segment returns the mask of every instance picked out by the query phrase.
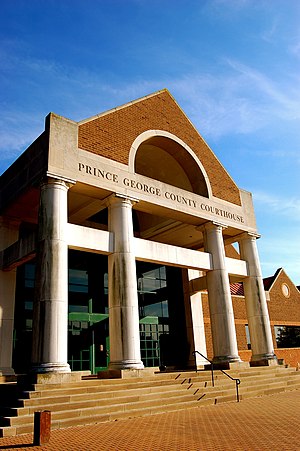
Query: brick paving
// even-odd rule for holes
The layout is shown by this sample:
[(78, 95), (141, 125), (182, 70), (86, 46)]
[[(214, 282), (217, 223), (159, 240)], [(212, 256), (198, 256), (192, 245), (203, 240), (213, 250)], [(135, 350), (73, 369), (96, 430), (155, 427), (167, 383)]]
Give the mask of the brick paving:
[(249, 450), (300, 451), (300, 390), (256, 398), (243, 400), (239, 403), (234, 402), (161, 414), (81, 427), (75, 427), (51, 431), (50, 443), (43, 446), (32, 446), (33, 438), (31, 434), (8, 438), (0, 438), (0, 450), (22, 450), (26, 449), (52, 451), (56, 450), (71, 451), (171, 451), (176, 450), (185, 451), (244, 451)]

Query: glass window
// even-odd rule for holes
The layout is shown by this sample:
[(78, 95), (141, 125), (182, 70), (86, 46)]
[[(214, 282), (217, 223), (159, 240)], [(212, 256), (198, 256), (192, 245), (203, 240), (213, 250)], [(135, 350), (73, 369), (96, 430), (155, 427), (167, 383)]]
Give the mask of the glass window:
[(108, 295), (108, 273), (104, 273), (103, 278), (104, 276), (104, 294), (107, 295)]
[(167, 294), (166, 291), (167, 284), (166, 275), (166, 268), (162, 266), (144, 272), (138, 279), (138, 292), (139, 296), (140, 318), (150, 316), (154, 316), (160, 318), (169, 318)]
[(88, 276), (87, 271), (83, 270), (75, 269), (69, 269), (69, 291), (74, 292), (78, 292), (87, 293), (88, 291)]
[(35, 264), (30, 263), (26, 263), (24, 267), (24, 284), (26, 288), (34, 288), (35, 276)]
[(300, 347), (300, 327), (296, 326), (274, 326), (277, 346), (279, 348), (291, 348)]

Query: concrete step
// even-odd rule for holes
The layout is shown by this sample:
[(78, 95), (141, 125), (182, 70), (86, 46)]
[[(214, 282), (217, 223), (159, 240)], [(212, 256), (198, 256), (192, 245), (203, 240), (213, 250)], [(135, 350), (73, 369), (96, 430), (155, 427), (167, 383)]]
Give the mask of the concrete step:
[[(192, 394), (186, 393), (178, 393), (166, 394), (166, 396), (152, 397), (150, 398), (142, 396), (130, 396), (117, 399), (111, 399), (82, 401), (78, 402), (71, 400), (70, 402), (63, 404), (52, 404), (50, 399), (47, 404), (43, 405), (43, 410), (49, 410), (53, 412), (63, 412), (76, 410), (79, 411), (90, 409), (100, 408), (104, 410), (117, 409), (124, 408), (121, 406), (129, 406), (135, 404), (153, 405), (166, 402), (171, 403), (178, 401), (192, 399)], [(11, 424), (15, 424), (21, 416), (33, 413), (38, 410), (36, 406), (32, 406), (24, 410), (24, 412), (19, 412), (19, 416), (11, 416)]]
[[(98, 400), (106, 404), (113, 403), (115, 399), (124, 399), (125, 402), (130, 399), (129, 395), (137, 397), (138, 396), (147, 396), (152, 393), (152, 397), (156, 397), (158, 392), (162, 396), (171, 396), (173, 391), (177, 392), (179, 388), (178, 384), (166, 387), (149, 387), (141, 389), (138, 388), (129, 390), (94, 393), (92, 394), (83, 394), (77, 393), (72, 396), (51, 396), (51, 405), (69, 404), (71, 401), (76, 402), (85, 402), (89, 400)], [(248, 391), (252, 389), (257, 390), (261, 385), (264, 387), (277, 383), (280, 385), (278, 380), (274, 379), (266, 381), (255, 380), (251, 380), (251, 384), (243, 382), (242, 386), (242, 390), (246, 390)], [(47, 397), (39, 397), (37, 398), (31, 398), (20, 401), (24, 407), (36, 408), (47, 403)], [(213, 388), (209, 385), (205, 386), (200, 385), (196, 382), (191, 382), (189, 385), (183, 386), (184, 389), (199, 390), (205, 389), (208, 393)], [(226, 387), (227, 390), (232, 387), (232, 380), (222, 381), (223, 391)], [(284, 385), (288, 384), (292, 386), (294, 381), (286, 378), (280, 382)], [(216, 387), (221, 383), (218, 380)]]
[[(78, 387), (71, 387), (65, 386), (60, 388), (56, 388), (51, 391), (51, 396), (59, 396), (57, 395), (72, 396), (77, 394), (82, 395), (91, 396), (95, 393), (101, 392), (102, 393), (109, 393), (113, 391), (117, 393), (125, 390), (142, 389), (152, 388), (153, 389), (157, 388), (162, 390), (166, 387), (171, 386), (175, 384), (178, 385), (178, 382), (172, 380), (162, 381), (157, 381), (152, 382), (138, 382), (135, 384), (130, 384), (124, 383), (124, 385), (111, 383), (110, 385), (94, 385), (90, 387), (83, 386), (82, 388)], [(42, 389), (43, 390), (29, 391), (23, 391), (24, 398), (44, 398), (49, 396), (50, 391)]]
[[(232, 377), (236, 377), (243, 381), (243, 385), (247, 384), (248, 385), (255, 384), (260, 381), (264, 383), (269, 383), (275, 381), (282, 380), (282, 381), (290, 379), (295, 380), (300, 377), (300, 372), (293, 371), (295, 372), (290, 372), (286, 373), (282, 372), (268, 372), (264, 375), (260, 374), (255, 375), (251, 374), (246, 377), (241, 376), (243, 375), (229, 373)], [(222, 374), (223, 375), (218, 375), (215, 379), (215, 383), (221, 382), (223, 383), (226, 379), (229, 380), (226, 376)]]
[[(125, 390), (127, 397), (130, 393), (134, 393), (137, 397), (139, 395), (143, 396), (148, 393), (154, 393), (158, 392), (163, 393), (167, 391), (169, 392), (178, 390), (178, 384), (174, 384), (166, 386), (156, 386), (152, 387), (147, 384), (146, 387), (132, 389), (128, 390), (126, 385), (121, 391), (121, 386), (119, 386), (117, 391), (114, 390), (102, 392), (93, 391), (92, 393), (78, 393), (78, 388), (73, 395), (65, 394), (65, 389), (61, 390), (53, 390), (53, 396), (51, 396), (52, 404), (70, 403), (72, 398), (75, 401), (94, 399), (100, 399), (122, 397)], [(38, 392), (33, 392), (33, 398), (30, 398), (20, 401), (24, 407), (31, 406), (39, 406), (45, 404), (46, 396), (50, 391), (40, 393)], [(265, 380), (255, 377), (257, 378), (248, 379), (243, 381), (242, 387), (246, 387), (246, 382), (248, 391), (252, 385), (256, 390), (261, 381), (265, 387), (268, 384), (278, 382), (277, 378), (272, 377)], [(201, 381), (200, 384), (196, 378), (193, 380), (189, 380), (185, 383), (190, 387), (204, 388), (208, 391), (212, 386), (208, 383), (202, 386)], [(289, 377), (283, 375), (281, 383), (285, 384), (289, 383), (291, 386), (294, 382), (294, 380), (290, 380)], [(222, 379), (222, 386), (227, 386), (228, 388), (234, 384), (230, 379)], [(220, 379), (216, 381), (216, 386), (221, 383)], [(112, 389), (116, 389), (114, 385)], [(61, 394), (61, 397), (56, 395)], [(180, 383), (183, 384), (184, 380)]]
[[(135, 410), (154, 409), (158, 408), (159, 409), (163, 406), (179, 405), (182, 403), (194, 403), (198, 400), (189, 394), (173, 396), (171, 396), (166, 403), (162, 398), (147, 400), (142, 399), (128, 400), (124, 402), (102, 405), (96, 402), (92, 402), (83, 404), (76, 405), (76, 403), (73, 403), (65, 405), (65, 410), (62, 409), (52, 410), (52, 420), (58, 420), (70, 418), (84, 417), (92, 419), (95, 415), (113, 414), (117, 415), (130, 412)], [(25, 415), (10, 417), (6, 417), (2, 418), (1, 425), (4, 426), (17, 426), (26, 424), (33, 421), (33, 414), (36, 409), (33, 409), (33, 411)], [(45, 406), (45, 410), (50, 410), (49, 406)]]
[[(137, 409), (137, 407), (144, 409), (170, 405), (177, 405), (183, 402), (189, 402), (194, 403), (202, 399), (204, 393), (196, 391), (189, 390), (183, 387), (179, 390), (160, 394), (152, 393), (140, 396), (130, 396), (119, 398), (111, 398), (78, 402), (71, 399), (66, 403), (57, 403), (51, 405), (52, 399), (43, 405), (43, 410), (52, 410), (54, 418), (61, 416), (65, 416), (74, 417), (84, 415), (93, 417), (97, 410), (103, 413), (113, 413)], [(19, 410), (19, 416), (3, 417), (0, 425), (5, 426), (9, 425), (14, 426), (26, 423), (27, 419), (37, 410), (37, 406), (32, 406), (23, 411)], [(214, 389), (207, 393), (205, 401), (210, 398), (214, 399), (217, 397), (228, 397), (233, 398), (235, 395), (235, 389), (229, 390), (221, 387), (218, 389)]]
[[(53, 415), (51, 426), (54, 429), (82, 425), (93, 424), (101, 422), (113, 421), (123, 419), (157, 414), (165, 412), (175, 411), (188, 408), (199, 407), (198, 403), (187, 401), (186, 402), (170, 404), (164, 404), (156, 406), (149, 406), (140, 408), (121, 410), (114, 412), (110, 411), (106, 413), (101, 412), (97, 413), (93, 408), (92, 415), (87, 416), (81, 415), (77, 415), (71, 418), (69, 417), (56, 419)], [(23, 424), (12, 427), (16, 435), (33, 432), (33, 424)], [(204, 400), (202, 405), (212, 404), (216, 404), (218, 401), (212, 398), (205, 401)], [(235, 395), (227, 395), (223, 402), (234, 401), (235, 399)], [(3, 427), (3, 436), (7, 436), (7, 432)]]
[[(49, 385), (37, 384), (32, 387), (34, 391), (25, 390), (19, 395), (23, 398), (18, 399), (19, 407), (2, 407), (0, 411), (1, 417), (0, 437), (28, 432), (32, 432), (34, 412), (41, 409), (52, 411), (52, 428), (84, 424), (90, 424), (101, 421), (109, 421), (136, 416), (147, 415), (185, 408), (198, 407), (202, 405), (214, 404), (236, 400), (236, 390), (235, 383), (220, 372), (216, 370), (215, 377), (215, 388), (211, 384), (211, 375), (209, 371), (166, 373), (161, 373), (145, 378), (119, 379), (88, 379), (78, 383)], [(281, 367), (265, 367), (246, 370), (232, 370), (226, 371), (233, 377), (241, 378), (241, 383), (239, 387), (240, 399), (291, 390), (300, 388), (300, 373), (293, 369)], [(12, 393), (17, 393), (15, 387)]]
[[(126, 379), (126, 383), (123, 379), (103, 380), (96, 379), (95, 381), (91, 380), (83, 381), (80, 383), (75, 384), (53, 385), (47, 385), (37, 384), (33, 387), (35, 391), (24, 391), (24, 396), (37, 397), (42, 397), (47, 396), (50, 389), (51, 391), (51, 395), (55, 394), (55, 388), (57, 389), (57, 393), (70, 394), (78, 392), (79, 393), (84, 393), (98, 391), (101, 386), (101, 391), (110, 391), (112, 387), (116, 390), (122, 390), (137, 386), (142, 387), (164, 385), (170, 385), (174, 383), (174, 381), (180, 379), (182, 384), (185, 380), (188, 384), (190, 378), (192, 382), (201, 381), (206, 384), (209, 384), (211, 380), (210, 372), (199, 373), (191, 373), (179, 374), (175, 377), (172, 373), (171, 377), (162, 373), (157, 378), (155, 376), (146, 380), (142, 378), (137, 378), (137, 380), (130, 380)], [(263, 379), (269, 377), (280, 377), (282, 372), (279, 370), (262, 370), (253, 372), (250, 374), (244, 372), (234, 372), (231, 370), (227, 372), (233, 377), (250, 378), (259, 376)], [(215, 380), (227, 380), (226, 376), (216, 370), (215, 375)], [(300, 372), (296, 372), (292, 369), (290, 372), (295, 375), (300, 375)]]
[[(95, 377), (93, 378), (84, 378), (78, 382), (74, 382), (66, 384), (30, 384), (30, 389), (45, 390), (52, 390), (52, 388), (59, 388), (64, 386), (67, 387), (71, 385), (75, 388), (85, 386), (90, 387), (94, 385), (96, 386), (103, 385), (101, 386), (110, 385), (124, 385), (124, 383), (130, 385), (134, 385), (140, 382), (154, 382), (161, 381), (174, 380), (179, 377), (186, 378), (191, 377), (195, 375), (195, 371), (178, 371), (176, 372), (162, 372), (154, 373), (153, 375), (144, 377), (129, 377), (124, 379), (120, 378), (103, 379)], [(204, 371), (200, 373), (204, 375), (209, 373), (208, 371)]]

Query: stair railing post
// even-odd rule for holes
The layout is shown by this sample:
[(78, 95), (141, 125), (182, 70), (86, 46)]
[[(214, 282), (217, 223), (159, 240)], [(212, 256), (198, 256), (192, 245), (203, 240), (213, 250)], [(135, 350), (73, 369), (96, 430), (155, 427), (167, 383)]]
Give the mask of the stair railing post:
[[(210, 360), (206, 357), (200, 352), (196, 350), (192, 352), (195, 357), (196, 353), (197, 353), (207, 360), (210, 364), (211, 374), (212, 381), (212, 385), (214, 388), (214, 366), (213, 361)], [(225, 370), (220, 369), (220, 370), (222, 373), (233, 381), (235, 381), (236, 387), (237, 402), (239, 402), (239, 395), (238, 386), (241, 382), (240, 379), (236, 378), (234, 378), (224, 371)]]
[(238, 389), (240, 382), (240, 380), (239, 379), (235, 379), (236, 385), (236, 390), (237, 402), (239, 402), (239, 387)]

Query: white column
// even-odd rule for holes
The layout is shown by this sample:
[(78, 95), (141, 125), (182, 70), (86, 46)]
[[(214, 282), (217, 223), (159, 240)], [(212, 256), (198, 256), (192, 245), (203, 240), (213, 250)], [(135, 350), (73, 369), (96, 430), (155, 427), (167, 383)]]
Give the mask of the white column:
[[(16, 269), (8, 271), (0, 271), (0, 375), (11, 375), (15, 373), (12, 367), (13, 336), (14, 316), (15, 297), (16, 279)], [(2, 217), (0, 219), (0, 250), (4, 249), (18, 240), (18, 229), (19, 223)]]
[(256, 241), (257, 235), (244, 233), (239, 240), (240, 254), (242, 259), (247, 261), (248, 266), (249, 276), (243, 282), (247, 314), (251, 345), (252, 355), (251, 361), (259, 363), (266, 363), (275, 359), (273, 343), (267, 304), (263, 283), (259, 258)]
[(32, 370), (37, 373), (60, 372), (71, 372), (67, 359), (68, 315), (68, 248), (66, 239), (67, 213), (67, 196), (69, 185), (61, 180), (50, 178), (41, 186), (41, 191), (39, 215), (39, 230), (37, 256), (36, 287), (33, 317), (33, 341)]
[(212, 257), (213, 270), (207, 272), (207, 283), (210, 313), (213, 348), (214, 356), (213, 361), (217, 363), (227, 363), (240, 361), (238, 354), (234, 317), (230, 288), (228, 273), (226, 268), (225, 259), (225, 251), (222, 233), (224, 226), (216, 223), (209, 223), (204, 226), (204, 237), (205, 251), (210, 253)]
[[(204, 320), (203, 318), (202, 299), (201, 292), (198, 292), (190, 295), (191, 321), (191, 326), (193, 337), (194, 349), (191, 351), (198, 351), (202, 354), (207, 357), (206, 341), (205, 334)], [(196, 353), (195, 358), (196, 366), (199, 367), (207, 364), (208, 362), (200, 355)], [(188, 275), (189, 281), (196, 278), (200, 277), (200, 271), (188, 269)]]
[(136, 272), (135, 256), (133, 245), (133, 233), (132, 210), (133, 200), (116, 195), (109, 199), (109, 231), (114, 233), (114, 253), (109, 255), (108, 260), (109, 292), (109, 324), (110, 346), (110, 359), (109, 368), (114, 369), (141, 369), (144, 367), (141, 358), (140, 348), (139, 317)]

